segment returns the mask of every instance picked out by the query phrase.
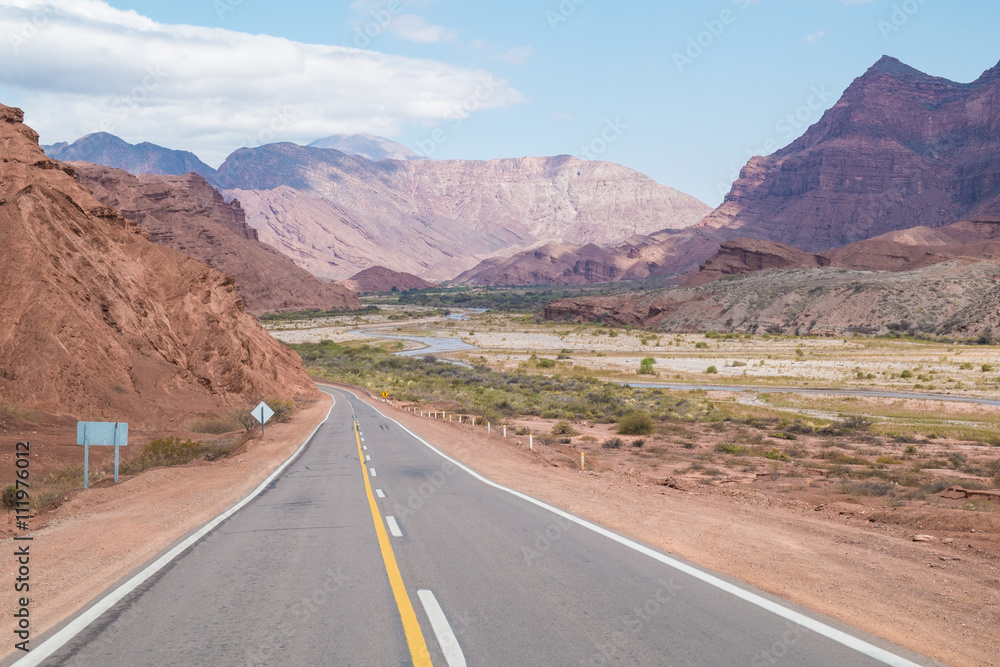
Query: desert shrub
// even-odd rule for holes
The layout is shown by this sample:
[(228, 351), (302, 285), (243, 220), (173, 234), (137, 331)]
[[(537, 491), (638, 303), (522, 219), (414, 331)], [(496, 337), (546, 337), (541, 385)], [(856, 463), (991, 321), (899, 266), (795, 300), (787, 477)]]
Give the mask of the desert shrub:
[(203, 455), (203, 447), (200, 441), (189, 441), (182, 442), (179, 437), (173, 437), (155, 439), (150, 442), (139, 455), (122, 461), (120, 467), (120, 472), (125, 475), (134, 475), (155, 467), (162, 467), (182, 465), (198, 458)]
[(708, 343), (704, 342), (699, 342), (694, 346), (698, 349), (708, 349), (709, 347)]
[(9, 512), (16, 508), (17, 496), (17, 488), (15, 484), (10, 484), (4, 488), (0, 497), (2, 501), (3, 508)]
[(640, 411), (635, 411), (622, 416), (618, 423), (617, 432), (623, 435), (652, 435), (655, 431), (655, 424), (652, 418), (648, 413)]
[(546, 368), (544, 369), (554, 368), (556, 365), (556, 361), (551, 359), (542, 359), (538, 361), (537, 366), (540, 368)]
[(633, 448), (640, 448), (644, 446), (647, 440), (640, 438), (637, 439), (633, 440), (631, 444)]
[(838, 425), (839, 428), (846, 431), (868, 431), (874, 423), (874, 419), (859, 415), (852, 415), (847, 417), (841, 422)]
[(644, 375), (654, 375), (654, 369), (655, 359), (651, 357), (648, 357), (641, 360), (639, 369), (637, 374)]
[(994, 369), (993, 368), (991, 364), (983, 364), (981, 367), (981, 371), (984, 372), (990, 372)]
[(718, 368), (717, 370), (716, 366), (712, 365), (713, 366), (709, 366), (706, 370), (705, 373), (710, 374), (717, 374), (718, 372)]
[(909, 379), (913, 377), (913, 373), (909, 370), (904, 370), (901, 374), (901, 378), (905, 379)]
[(611, 438), (605, 441), (602, 445), (602, 449), (620, 449), (624, 443), (622, 439), (617, 437), (615, 438)]
[(800, 358), (804, 356), (804, 351), (800, 348), (796, 348), (795, 352), (797, 357), (801, 357)]
[(238, 418), (238, 413), (233, 413), (225, 417), (206, 417), (196, 420), (189, 426), (189, 430), (196, 433), (219, 435), (232, 432), (244, 427), (242, 420)]
[(733, 367), (743, 367), (747, 366), (747, 363), (742, 361), (733, 361), (732, 364)]
[(736, 456), (743, 456), (751, 453), (747, 447), (735, 444), (727, 443), (721, 443), (715, 446), (715, 451)]
[(763, 457), (767, 459), (778, 461), (791, 461), (790, 457), (783, 452), (775, 448), (763, 452)]
[(561, 421), (553, 426), (551, 431), (552, 435), (561, 436), (573, 436), (578, 435), (578, 431), (575, 430), (569, 422)]
[(278, 423), (288, 423), (294, 414), (296, 406), (293, 400), (283, 400), (277, 397), (272, 397), (265, 401), (274, 412), (274, 415), (271, 420)]

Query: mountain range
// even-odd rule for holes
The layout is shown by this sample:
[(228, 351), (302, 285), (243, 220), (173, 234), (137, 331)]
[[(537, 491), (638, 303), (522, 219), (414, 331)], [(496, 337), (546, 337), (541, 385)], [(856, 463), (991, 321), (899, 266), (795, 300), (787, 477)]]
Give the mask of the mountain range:
[(967, 85), (929, 76), (886, 56), (853, 82), (836, 104), (798, 139), (772, 155), (750, 159), (721, 206), (701, 222), (678, 233), (664, 233), (629, 240), (618, 247), (602, 249), (600, 265), (614, 270), (584, 271), (593, 261), (593, 247), (561, 247), (555, 273), (550, 258), (527, 252), (507, 258), (503, 264), (486, 263), (463, 275), (463, 280), (479, 284), (527, 284), (541, 276), (554, 282), (575, 282), (582, 273), (600, 281), (686, 274), (713, 255), (726, 240), (745, 238), (775, 242), (809, 253), (823, 252), (875, 236), (916, 227), (937, 228), (966, 220), (996, 219), (1000, 207), (1000, 64)]
[[(216, 170), (198, 171), (230, 200), (238, 198), (260, 240), (275, 247), (321, 279), (340, 280), (373, 266), (387, 266), (433, 281), (447, 280), (489, 258), (501, 257), (551, 242), (608, 245), (620, 243), (633, 235), (690, 227), (712, 211), (707, 205), (632, 170), (606, 162), (587, 162), (567, 156), (480, 161), (418, 159), (404, 147), (384, 139), (363, 136), (331, 137), (307, 146), (286, 143), (238, 149)], [(110, 136), (91, 135), (69, 145), (57, 144), (48, 150), (59, 159), (84, 160), (137, 173), (175, 174), (190, 164), (191, 154), (139, 144), (130, 155), (129, 144)], [(369, 159), (385, 155), (403, 159)]]

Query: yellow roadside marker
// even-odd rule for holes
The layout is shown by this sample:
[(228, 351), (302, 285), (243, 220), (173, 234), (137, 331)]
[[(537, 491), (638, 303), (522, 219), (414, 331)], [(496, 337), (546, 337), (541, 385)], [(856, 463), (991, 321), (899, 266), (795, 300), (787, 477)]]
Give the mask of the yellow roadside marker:
[(366, 491), (382, 555), (392, 591), (398, 607), (414, 667), (433, 667), (427, 647), (413, 607), (405, 587), (385, 526), (372, 490), (363, 452), (357, 422), (355, 422), (354, 428)]

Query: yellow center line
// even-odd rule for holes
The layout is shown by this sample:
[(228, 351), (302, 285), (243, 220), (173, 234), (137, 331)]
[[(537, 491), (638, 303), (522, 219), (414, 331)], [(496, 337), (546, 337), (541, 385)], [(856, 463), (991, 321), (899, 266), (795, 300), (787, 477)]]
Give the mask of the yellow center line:
[(427, 647), (413, 607), (405, 587), (383, 520), (373, 493), (360, 439), (357, 422), (355, 420), (354, 429), (368, 499), (383, 559), (392, 590), (400, 613), (404, 631), (414, 667), (433, 667)]

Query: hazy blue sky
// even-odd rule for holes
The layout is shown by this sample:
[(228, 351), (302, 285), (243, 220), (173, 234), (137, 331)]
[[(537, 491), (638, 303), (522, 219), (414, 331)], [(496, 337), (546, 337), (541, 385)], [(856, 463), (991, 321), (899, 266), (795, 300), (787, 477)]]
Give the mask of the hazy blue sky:
[(931, 74), (969, 83), (1000, 60), (995, 26), (1000, 25), (1000, 3), (968, 0), (717, 0), (694, 2), (607, 0), (508, 0), (499, 4), (448, 0), (361, 0), (357, 2), (233, 0), (70, 0), (0, 0), (0, 89), (0, 102), (22, 106), (45, 142), (71, 140), (102, 127), (132, 142), (145, 140), (194, 151), (214, 165), (239, 146), (274, 140), (304, 142), (335, 132), (365, 131), (385, 135), (436, 158), (485, 158), (569, 154), (619, 162), (716, 205), (749, 155), (789, 142), (833, 104), (850, 82), (886, 53)]

